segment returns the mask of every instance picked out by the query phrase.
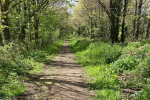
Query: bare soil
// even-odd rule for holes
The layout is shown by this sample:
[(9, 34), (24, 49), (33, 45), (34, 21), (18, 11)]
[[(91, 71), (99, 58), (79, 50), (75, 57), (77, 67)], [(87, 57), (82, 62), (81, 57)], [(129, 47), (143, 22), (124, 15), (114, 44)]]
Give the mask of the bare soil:
[(86, 82), (87, 77), (85, 71), (79, 64), (74, 61), (74, 57), (70, 50), (69, 51), (68, 42), (70, 40), (66, 40), (66, 41), (63, 46), (59, 53), (56, 56), (53, 61), (49, 64), (43, 67), (44, 71), (44, 73), (38, 75), (34, 75), (30, 76), (30, 80), (26, 82), (25, 83), (27, 89), (25, 93), (22, 95), (15, 98), (17, 100), (92, 100), (93, 97), (95, 97), (95, 95), (93, 91), (92, 90), (88, 90), (88, 85)]

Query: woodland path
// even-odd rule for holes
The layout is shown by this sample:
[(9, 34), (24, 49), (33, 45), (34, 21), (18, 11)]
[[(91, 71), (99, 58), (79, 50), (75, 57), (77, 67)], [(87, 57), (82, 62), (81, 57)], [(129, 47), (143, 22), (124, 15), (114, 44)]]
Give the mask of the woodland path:
[(50, 64), (43, 67), (44, 71), (45, 72), (40, 75), (36, 75), (30, 79), (30, 81), (25, 83), (27, 87), (27, 90), (25, 94), (16, 98), (18, 100), (91, 100), (91, 97), (94, 97), (94, 93), (91, 91), (87, 90), (88, 84), (87, 86), (86, 81), (87, 75), (86, 77), (85, 71), (81, 66), (74, 61), (74, 57), (70, 50), (69, 51), (68, 42), (69, 40), (67, 39), (64, 44), (62, 48), (59, 53), (55, 57), (53, 62), (50, 62)]

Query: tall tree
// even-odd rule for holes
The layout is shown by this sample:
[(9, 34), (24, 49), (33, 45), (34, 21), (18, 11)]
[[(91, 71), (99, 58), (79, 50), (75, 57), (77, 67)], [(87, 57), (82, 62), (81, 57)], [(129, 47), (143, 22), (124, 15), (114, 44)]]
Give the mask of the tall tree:
[(127, 10), (128, 0), (124, 0), (124, 6), (123, 11), (123, 15), (122, 28), (121, 41), (122, 42), (124, 43), (125, 39), (125, 19)]
[(122, 0), (109, 0), (109, 8), (105, 5), (107, 4), (103, 4), (105, 3), (100, 0), (97, 0), (97, 1), (102, 7), (106, 12), (110, 20), (110, 35), (111, 41), (112, 43), (117, 42), (119, 42), (118, 36), (119, 34), (119, 27), (121, 12), (121, 8), (122, 2), (121, 4)]
[[(1, 11), (2, 13), (1, 19), (3, 20), (2, 23), (2, 25), (6, 28), (3, 29), (4, 37), (5, 40), (8, 41), (11, 39), (11, 35), (9, 31), (9, 19), (8, 14), (10, 13), (10, 9), (12, 9), (22, 2), (24, 1), (19, 0), (21, 1), (18, 1), (14, 2), (16, 3), (12, 2), (16, 0), (0, 0)], [(10, 6), (11, 4), (11, 8)]]
[(137, 30), (135, 35), (135, 39), (138, 40), (139, 34), (139, 30), (141, 22), (140, 23), (141, 14), (142, 10), (143, 0), (140, 0), (139, 3), (138, 9), (138, 13), (137, 26)]

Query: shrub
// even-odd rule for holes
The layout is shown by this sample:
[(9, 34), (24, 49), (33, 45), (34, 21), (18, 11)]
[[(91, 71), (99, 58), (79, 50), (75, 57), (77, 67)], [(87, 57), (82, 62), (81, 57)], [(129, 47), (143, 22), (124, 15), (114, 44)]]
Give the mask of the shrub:
[(145, 58), (139, 66), (139, 69), (142, 74), (143, 77), (148, 78), (150, 75), (150, 57), (146, 57), (148, 58)]
[(5, 80), (5, 85), (3, 82), (4, 85), (1, 86), (1, 95), (7, 97), (8, 97), (21, 94), (22, 93), (25, 91), (25, 87), (21, 81), (20, 82), (20, 77), (16, 75), (18, 74), (15, 73), (11, 73)]
[[(2, 47), (0, 47), (0, 53), (1, 51), (0, 56), (0, 95), (4, 97), (7, 97), (17, 95), (25, 91), (25, 88), (21, 80), (21, 77), (29, 70), (31, 70), (33, 66), (32, 65), (30, 62), (30, 60), (24, 58), (24, 56), (22, 55), (20, 47), (16, 44), (12, 43), (9, 44)], [(21, 74), (22, 76), (20, 76)]]
[(31, 53), (31, 57), (36, 58), (34, 59), (41, 58), (46, 58), (47, 55), (44, 51), (40, 50), (36, 50), (36, 51)]
[(141, 42), (142, 45), (149, 44), (150, 44), (150, 40), (148, 39), (142, 39)]

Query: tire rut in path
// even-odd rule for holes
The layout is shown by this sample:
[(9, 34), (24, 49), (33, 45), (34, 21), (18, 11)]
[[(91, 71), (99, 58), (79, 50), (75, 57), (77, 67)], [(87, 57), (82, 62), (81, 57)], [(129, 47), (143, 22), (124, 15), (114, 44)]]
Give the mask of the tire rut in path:
[(66, 40), (62, 48), (59, 53), (55, 57), (53, 62), (50, 62), (50, 64), (43, 67), (44, 71), (44, 73), (40, 75), (36, 75), (37, 77), (30, 80), (30, 81), (25, 83), (27, 87), (27, 90), (25, 94), (16, 98), (19, 100), (91, 100), (91, 97), (94, 97), (94, 95), (93, 91), (86, 90), (88, 86), (85, 81), (87, 77), (86, 76), (85, 71), (79, 64), (75, 63), (73, 56), (73, 52), (72, 54), (70, 50), (69, 51), (68, 42), (70, 40)]

